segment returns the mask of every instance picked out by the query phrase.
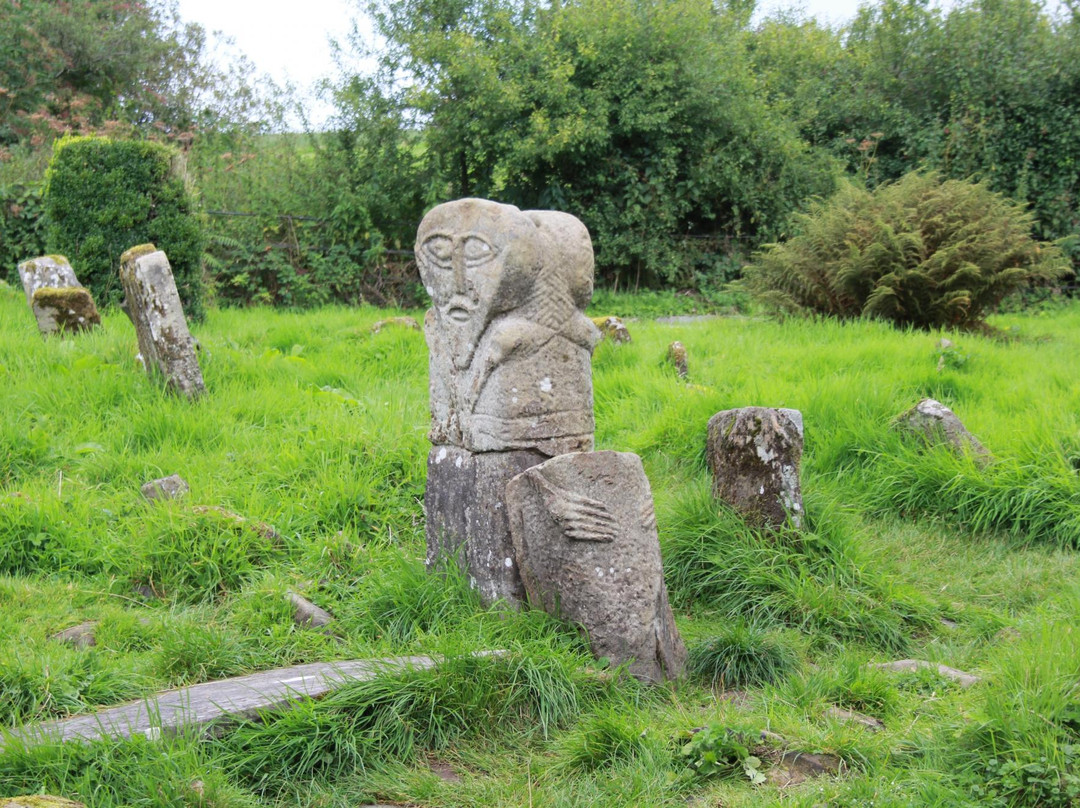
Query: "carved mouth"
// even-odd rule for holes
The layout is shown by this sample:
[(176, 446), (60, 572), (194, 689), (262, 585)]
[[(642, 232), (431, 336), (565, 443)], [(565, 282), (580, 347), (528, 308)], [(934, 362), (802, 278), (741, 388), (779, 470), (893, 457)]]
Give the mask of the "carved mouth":
[(448, 310), (447, 314), (450, 319), (458, 323), (466, 323), (471, 317), (471, 312), (464, 308), (460, 307), (453, 307)]

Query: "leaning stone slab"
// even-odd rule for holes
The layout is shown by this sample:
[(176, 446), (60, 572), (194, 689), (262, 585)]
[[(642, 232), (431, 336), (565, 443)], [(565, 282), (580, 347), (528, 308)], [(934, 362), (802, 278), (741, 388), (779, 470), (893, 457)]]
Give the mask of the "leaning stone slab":
[(38, 290), (44, 288), (80, 288), (81, 286), (67, 258), (61, 255), (47, 255), (22, 262), (18, 266), (18, 271), (28, 306), (32, 305), (34, 293)]
[(561, 455), (523, 472), (506, 486), (506, 499), (517, 560), (530, 602), (550, 613), (578, 624), (587, 632), (594, 656), (609, 658), (614, 665), (628, 664), (630, 673), (643, 681), (656, 682), (681, 676), (686, 662), (686, 650), (675, 625), (665, 584), (650, 486), (638, 455), (604, 451)]
[(80, 287), (67, 287), (63, 288), (43, 287), (35, 291), (32, 298), (32, 308), (40, 331), (43, 335), (59, 333), (74, 333), (91, 330), (101, 324), (100, 315), (88, 290)]
[(140, 489), (144, 497), (149, 501), (172, 500), (181, 498), (189, 493), (190, 487), (183, 478), (176, 474), (153, 480), (144, 484)]
[(319, 629), (327, 627), (334, 622), (333, 616), (327, 611), (317, 606), (310, 601), (289, 590), (286, 596), (293, 608), (293, 622), (300, 627)]
[(151, 243), (129, 249), (121, 257), (120, 275), (125, 293), (127, 310), (136, 328), (140, 353), (148, 372), (159, 371), (164, 377), (170, 389), (189, 398), (194, 398), (206, 391), (196, 355), (194, 341), (190, 333), (169, 263), (164, 252), (157, 250)]
[(468, 575), (471, 586), (478, 591), (486, 606), (501, 600), (512, 607), (525, 599), (525, 590), (520, 579), (505, 501), (506, 484), (523, 471), (547, 459), (545, 455), (535, 450), (477, 453), (455, 446), (437, 446), (430, 449), (425, 500), (428, 569), (436, 572), (443, 563), (453, 562)]
[(713, 494), (734, 508), (751, 524), (758, 527), (781, 527), (789, 523), (798, 528), (802, 525), (803, 508), (799, 476), (799, 468), (803, 447), (803, 419), (798, 410), (749, 407), (718, 412), (708, 423), (707, 460), (714, 477)]
[[(299, 701), (317, 699), (351, 681), (366, 681), (380, 676), (433, 668), (439, 661), (427, 655), (322, 663), (309, 663), (167, 691), (142, 700), (87, 715), (27, 726), (6, 733), (0, 730), (0, 750), (14, 741), (30, 746), (50, 742), (90, 742), (106, 738), (126, 738), (138, 735), (153, 739), (182, 732), (210, 732), (228, 723), (246, 719), (256, 719), (264, 712), (282, 710)], [(499, 655), (504, 652), (494, 651), (484, 655)]]
[(968, 453), (982, 460), (990, 460), (991, 454), (973, 434), (969, 432), (960, 420), (948, 407), (933, 399), (926, 398), (920, 401), (916, 406), (899, 416), (894, 423), (895, 427), (901, 431), (917, 436), (930, 445), (946, 445), (959, 454)]

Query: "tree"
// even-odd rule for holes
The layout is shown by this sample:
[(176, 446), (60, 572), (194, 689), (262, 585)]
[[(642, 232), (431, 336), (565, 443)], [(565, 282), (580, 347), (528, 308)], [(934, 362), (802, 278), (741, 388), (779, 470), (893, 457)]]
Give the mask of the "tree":
[(770, 109), (746, 60), (744, 8), (721, 12), (704, 0), (582, 0), (544, 5), (527, 0), (377, 0), (369, 9), (386, 44), (376, 81), (382, 97), (394, 102), (397, 119), (412, 130), (413, 164), (442, 199), (468, 195), (487, 196), (524, 207), (555, 207), (578, 215), (592, 231), (600, 271), (609, 279), (690, 284), (701, 265), (700, 240), (778, 237), (789, 213), (808, 197), (833, 189), (834, 164), (826, 155), (807, 147), (788, 123)]

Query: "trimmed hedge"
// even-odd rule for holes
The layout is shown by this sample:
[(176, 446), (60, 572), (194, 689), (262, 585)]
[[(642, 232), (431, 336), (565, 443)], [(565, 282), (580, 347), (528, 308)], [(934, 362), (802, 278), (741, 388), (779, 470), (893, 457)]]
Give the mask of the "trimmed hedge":
[(152, 243), (167, 253), (186, 315), (194, 320), (203, 318), (205, 289), (202, 276), (203, 231), (193, 211), (193, 201), (182, 178), (172, 169), (176, 151), (162, 144), (148, 141), (115, 141), (102, 138), (77, 137), (58, 140), (46, 174), (45, 204), (47, 252), (67, 255), (80, 281), (90, 289), (99, 305), (119, 303), (123, 295), (118, 272), (121, 253), (136, 244)]

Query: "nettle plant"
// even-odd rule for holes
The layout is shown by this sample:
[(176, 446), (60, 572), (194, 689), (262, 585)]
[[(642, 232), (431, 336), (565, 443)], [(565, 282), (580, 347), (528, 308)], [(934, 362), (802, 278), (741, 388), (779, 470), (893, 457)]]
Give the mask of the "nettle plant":
[(984, 184), (958, 180), (942, 180), (938, 174), (914, 172), (891, 184), (868, 191), (849, 183), (829, 200), (817, 203), (795, 218), (798, 234), (786, 242), (768, 245), (754, 256), (753, 264), (746, 269), (746, 286), (759, 301), (779, 312), (848, 318), (869, 317), (888, 320), (899, 326), (971, 328), (980, 326), (986, 316), (1010, 293), (1029, 286), (1052, 283), (1072, 273), (1070, 263), (1058, 245), (1032, 239), (1033, 214)]

